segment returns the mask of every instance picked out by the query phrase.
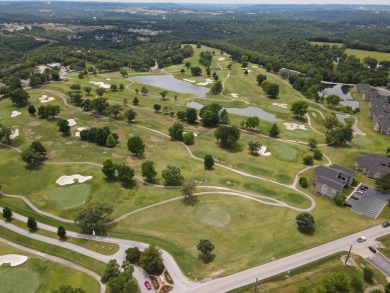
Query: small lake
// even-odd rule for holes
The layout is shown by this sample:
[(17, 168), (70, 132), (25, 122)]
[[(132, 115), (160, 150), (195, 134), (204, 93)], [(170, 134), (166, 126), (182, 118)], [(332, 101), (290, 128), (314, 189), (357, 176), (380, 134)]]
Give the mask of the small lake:
[(195, 85), (185, 81), (179, 80), (175, 78), (171, 75), (147, 75), (143, 76), (138, 76), (130, 77), (127, 79), (150, 85), (177, 92), (182, 93), (188, 93), (193, 94), (201, 98), (205, 98), (210, 89), (206, 87)]
[(338, 84), (332, 84), (324, 83), (322, 84), (326, 87), (323, 91), (319, 92), (319, 95), (325, 97), (325, 98), (331, 95), (335, 95), (339, 96), (342, 100), (340, 104), (345, 106), (349, 106), (353, 109), (355, 109), (359, 107), (359, 102), (355, 101), (351, 95), (350, 91), (352, 87), (352, 86), (348, 85)]
[(345, 119), (351, 116), (344, 114), (340, 114), (336, 113), (335, 115), (341, 123), (346, 124), (346, 123)]
[[(276, 118), (277, 117), (273, 114), (267, 112), (258, 107), (250, 106), (249, 107), (243, 108), (224, 108), (228, 113), (233, 114), (250, 117), (255, 116), (259, 118), (260, 119), (273, 122), (278, 122), (283, 120)], [(194, 108), (198, 110), (199, 110), (205, 106), (201, 104), (196, 102), (190, 102), (186, 104), (187, 107)]]

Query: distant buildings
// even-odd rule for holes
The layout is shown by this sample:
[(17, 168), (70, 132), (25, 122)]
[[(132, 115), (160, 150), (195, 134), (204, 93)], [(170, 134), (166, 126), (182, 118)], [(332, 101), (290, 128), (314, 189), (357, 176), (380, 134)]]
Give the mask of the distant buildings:
[(355, 164), (357, 170), (361, 171), (369, 178), (378, 178), (389, 173), (390, 173), (390, 157), (388, 157), (381, 155), (373, 154), (369, 154), (367, 155), (363, 155), (357, 158)]
[(338, 193), (342, 192), (344, 187), (352, 185), (355, 176), (355, 172), (354, 170), (337, 165), (332, 165), (330, 166), (320, 166), (315, 169), (314, 173), (315, 177), (314, 180), (315, 188), (315, 192), (321, 194), (330, 198), (334, 198)]
[(61, 63), (59, 63), (53, 62), (46, 65), (51, 68), (57, 67), (60, 68), (61, 67)]

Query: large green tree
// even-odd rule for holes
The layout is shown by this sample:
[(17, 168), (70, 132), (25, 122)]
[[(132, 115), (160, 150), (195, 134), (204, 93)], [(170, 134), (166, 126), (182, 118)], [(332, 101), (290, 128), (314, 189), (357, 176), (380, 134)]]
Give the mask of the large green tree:
[(93, 230), (100, 229), (100, 230), (104, 227), (104, 223), (113, 210), (112, 206), (106, 203), (102, 203), (98, 202), (100, 203), (95, 203), (91, 204), (79, 213), (75, 220), (76, 225), (84, 230)]
[(292, 113), (293, 113), (295, 117), (302, 117), (307, 113), (308, 107), (308, 103), (304, 101), (297, 101), (292, 104), (291, 109), (290, 109)]
[(232, 148), (240, 138), (240, 131), (237, 127), (233, 126), (224, 125), (220, 125), (214, 133), (215, 138), (220, 142), (221, 147), (228, 148)]
[(212, 260), (214, 257), (214, 255), (212, 253), (215, 247), (211, 242), (210, 240), (205, 239), (201, 239), (197, 245), (197, 249), (202, 253), (199, 256), (199, 258), (203, 260), (204, 262), (208, 262)]
[(156, 271), (161, 270), (163, 266), (162, 253), (155, 245), (151, 244), (142, 253), (140, 258), (142, 267), (148, 272), (150, 273)]
[(67, 120), (61, 119), (57, 121), (57, 125), (59, 129), (59, 133), (60, 132), (64, 135), (70, 135), (70, 129), (69, 122)]
[(376, 179), (375, 182), (377, 188), (385, 193), (390, 193), (390, 172), (388, 173), (383, 175)]
[(17, 106), (23, 106), (27, 105), (29, 98), (29, 94), (24, 90), (20, 88), (19, 88), (10, 92), (10, 94), (9, 94), (11, 102)]
[(167, 130), (169, 130), (169, 134), (171, 138), (177, 140), (182, 141), (183, 139), (183, 135), (184, 127), (182, 123), (178, 122), (176, 122)]
[(166, 169), (162, 171), (162, 176), (165, 181), (165, 185), (178, 186), (183, 184), (184, 178), (181, 174), (181, 172), (179, 168), (171, 165), (168, 165)]
[(141, 166), (141, 174), (147, 181), (152, 182), (154, 181), (156, 176), (157, 176), (157, 172), (155, 170), (154, 164), (152, 161), (146, 160), (148, 161), (144, 161)]
[(314, 218), (310, 213), (306, 212), (302, 212), (296, 216), (296, 222), (299, 230), (304, 233), (310, 233), (314, 232), (315, 228), (314, 226), (315, 224)]
[(145, 145), (141, 137), (137, 136), (132, 136), (134, 137), (129, 138), (127, 144), (128, 150), (137, 156), (140, 154), (143, 154), (145, 151)]

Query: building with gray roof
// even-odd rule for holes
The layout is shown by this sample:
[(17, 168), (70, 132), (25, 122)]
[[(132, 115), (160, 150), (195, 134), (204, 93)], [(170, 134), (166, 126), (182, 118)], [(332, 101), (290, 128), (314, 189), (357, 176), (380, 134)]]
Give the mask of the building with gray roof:
[(330, 198), (334, 198), (337, 194), (341, 192), (345, 186), (349, 186), (353, 183), (355, 175), (355, 171), (351, 169), (337, 165), (333, 165), (329, 166), (320, 166), (315, 169), (314, 173), (315, 177), (314, 179), (315, 187), (315, 192), (321, 194)]
[(390, 157), (374, 154), (370, 154), (366, 155), (363, 155), (357, 158), (355, 162), (355, 166), (357, 170), (362, 171), (367, 177), (372, 178), (378, 178), (389, 173), (390, 173)]
[(390, 135), (390, 104), (389, 97), (383, 96), (384, 95), (380, 95), (376, 98), (374, 98), (370, 100), (369, 108), (370, 107), (369, 115), (373, 120), (373, 126), (374, 130), (384, 134)]

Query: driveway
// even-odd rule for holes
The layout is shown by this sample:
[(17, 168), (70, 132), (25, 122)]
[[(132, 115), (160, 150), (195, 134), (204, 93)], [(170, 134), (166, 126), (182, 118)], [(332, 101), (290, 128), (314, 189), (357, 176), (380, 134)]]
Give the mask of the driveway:
[(383, 272), (386, 276), (390, 278), (390, 261), (384, 256), (380, 253), (378, 252), (367, 258), (367, 262), (368, 261), (378, 269)]

